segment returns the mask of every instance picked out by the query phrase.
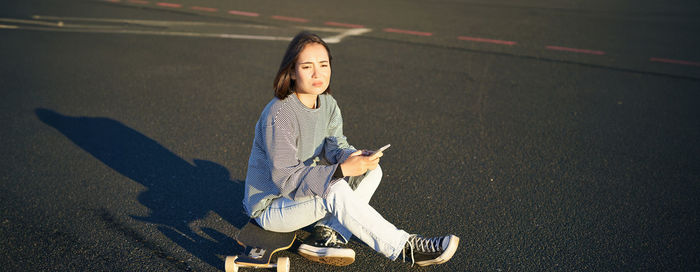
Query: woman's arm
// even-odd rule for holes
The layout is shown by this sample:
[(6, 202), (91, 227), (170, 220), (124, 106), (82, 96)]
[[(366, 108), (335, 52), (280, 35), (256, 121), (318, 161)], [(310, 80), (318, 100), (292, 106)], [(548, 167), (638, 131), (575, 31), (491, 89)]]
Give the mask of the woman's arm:
[(339, 108), (336, 104), (333, 111), (332, 111), (328, 128), (328, 136), (325, 141), (324, 149), (326, 158), (331, 164), (337, 164), (342, 163), (350, 157), (350, 155), (357, 151), (354, 147), (349, 144), (343, 133), (343, 122), (341, 113)]

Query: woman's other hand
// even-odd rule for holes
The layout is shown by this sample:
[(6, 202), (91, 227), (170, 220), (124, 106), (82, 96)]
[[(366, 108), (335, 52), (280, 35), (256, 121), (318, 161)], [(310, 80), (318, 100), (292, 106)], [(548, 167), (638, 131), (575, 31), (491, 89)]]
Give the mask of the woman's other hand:
[(357, 176), (361, 175), (365, 173), (369, 170), (373, 170), (377, 168), (381, 157), (383, 154), (382, 152), (378, 152), (374, 153), (371, 151), (361, 150), (355, 152), (344, 162), (340, 166), (342, 171), (345, 176)]

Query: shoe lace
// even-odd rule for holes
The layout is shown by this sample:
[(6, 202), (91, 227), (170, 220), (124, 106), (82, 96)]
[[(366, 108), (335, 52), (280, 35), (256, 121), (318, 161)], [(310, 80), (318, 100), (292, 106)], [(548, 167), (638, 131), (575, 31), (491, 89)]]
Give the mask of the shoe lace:
[(322, 231), (322, 237), (326, 238), (323, 244), (325, 246), (334, 246), (339, 243), (338, 242), (337, 236), (335, 235), (335, 231), (329, 228), (324, 228)]
[[(414, 252), (414, 245), (411, 240), (415, 236), (411, 236), (410, 238), (409, 236), (409, 240), (407, 243), (411, 256), (411, 263), (412, 261), (411, 267), (413, 267), (415, 263)], [(403, 260), (403, 262), (406, 262), (406, 248), (405, 246), (402, 252)]]
[(325, 227), (321, 227), (317, 232), (319, 239), (316, 240), (316, 244), (319, 245), (327, 247), (333, 247), (338, 246), (342, 243), (340, 239), (339, 240), (338, 235), (333, 229)]
[[(433, 253), (441, 251), (440, 245), (442, 244), (441, 242), (444, 237), (436, 237), (427, 239), (417, 235), (411, 235), (407, 243), (410, 251), (411, 257), (412, 267), (415, 263), (414, 252), (416, 251), (424, 253)], [(405, 246), (402, 252), (403, 257), (403, 261), (405, 262), (406, 254), (406, 248)]]
[(439, 245), (440, 245), (443, 237), (436, 237), (428, 239), (421, 237), (417, 237), (414, 241), (415, 244), (416, 242), (416, 247), (419, 252), (432, 253), (438, 252), (441, 250)]

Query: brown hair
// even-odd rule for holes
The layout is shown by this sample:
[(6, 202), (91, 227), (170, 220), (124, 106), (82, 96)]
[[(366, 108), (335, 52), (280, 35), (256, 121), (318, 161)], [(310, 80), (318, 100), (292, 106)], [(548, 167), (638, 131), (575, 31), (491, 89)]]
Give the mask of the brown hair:
[[(294, 81), (291, 77), (299, 55), (306, 45), (312, 43), (317, 43), (323, 45), (328, 53), (329, 63), (332, 59), (330, 50), (328, 46), (318, 35), (310, 33), (311, 32), (302, 31), (295, 36), (288, 46), (288, 47), (283, 58), (273, 84), (274, 93), (277, 98), (283, 99), (293, 92)], [(323, 93), (331, 93), (330, 86)]]

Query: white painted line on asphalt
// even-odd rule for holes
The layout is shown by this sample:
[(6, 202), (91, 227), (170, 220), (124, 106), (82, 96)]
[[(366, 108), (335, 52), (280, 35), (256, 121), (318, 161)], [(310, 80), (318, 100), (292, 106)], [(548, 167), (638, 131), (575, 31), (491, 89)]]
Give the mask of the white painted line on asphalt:
[(114, 34), (129, 34), (146, 35), (169, 36), (194, 37), (216, 38), (233, 39), (259, 40), (276, 41), (291, 41), (292, 37), (271, 36), (261, 35), (248, 35), (224, 33), (206, 33), (188, 32), (166, 31), (131, 30), (125, 29), (93, 29), (71, 28), (39, 27), (27, 26), (29, 27), (16, 27), (12, 29), (27, 30), (57, 32), (89, 33)]
[(333, 32), (340, 33), (344, 32), (348, 30), (348, 28), (341, 28), (321, 27), (314, 27), (300, 26), (296, 26), (296, 28), (301, 29), (313, 31), (326, 32)]
[[(201, 26), (205, 27), (212, 26), (255, 28), (266, 29), (275, 28), (271, 26), (244, 24), (218, 23), (189, 21), (170, 21), (148, 20), (92, 18), (47, 16), (41, 15), (33, 15), (33, 20), (29, 20), (5, 18), (0, 18), (0, 22), (18, 23), (28, 25), (49, 26), (47, 27), (25, 26), (12, 27), (15, 29), (21, 29), (47, 31), (78, 32), (89, 33), (110, 33), (131, 34), (154, 35), (180, 36), (195, 37), (209, 37), (233, 39), (268, 40), (290, 41), (292, 37), (227, 33), (190, 32), (159, 30), (160, 31), (147, 30), (129, 29), (122, 25), (105, 25), (104, 23), (126, 24), (156, 27), (189, 26)], [(351, 36), (358, 36), (372, 31), (371, 29), (365, 28), (356, 28), (308, 27), (298, 26), (297, 28), (313, 31), (337, 33), (339, 34), (323, 39), (328, 43), (332, 44), (341, 42), (345, 38)], [(84, 24), (68, 24), (63, 22), (101, 23), (96, 25)], [(40, 20), (49, 20), (58, 21), (57, 23), (44, 21)]]
[(54, 27), (63, 28), (84, 28), (107, 29), (119, 29), (124, 27), (122, 26), (97, 25), (74, 24), (66, 23), (62, 20), (57, 20), (56, 22), (52, 22), (33, 20), (14, 19), (8, 18), (0, 18), (0, 22), (7, 22), (28, 25), (33, 25)]
[(324, 42), (332, 44), (341, 42), (343, 38), (350, 36), (358, 36), (367, 33), (371, 31), (371, 29), (363, 28), (356, 28), (354, 29), (350, 29), (343, 32), (337, 35), (325, 38), (324, 37)]
[(59, 27), (63, 26), (63, 23), (59, 21), (60, 22), (50, 22), (31, 20), (18, 19), (6, 18), (0, 18), (0, 22), (14, 23), (23, 24), (28, 24), (39, 25), (48, 26)]
[(65, 21), (88, 22), (111, 23), (122, 23), (138, 25), (155, 26), (167, 27), (168, 26), (211, 26), (234, 27), (258, 28), (265, 29), (269, 29), (274, 27), (262, 25), (231, 23), (218, 23), (212, 22), (190, 21), (173, 21), (151, 20), (127, 19), (92, 18), (82, 17), (63, 17), (51, 16), (35, 15), (31, 18), (38, 20), (60, 20)]
[(18, 26), (10, 25), (6, 25), (0, 24), (0, 28), (9, 29), (15, 29), (19, 28)]
[(434, 34), (430, 32), (425, 32), (409, 30), (400, 29), (390, 28), (386, 28), (382, 31), (386, 32), (395, 33), (412, 35), (421, 36), (431, 36)]

